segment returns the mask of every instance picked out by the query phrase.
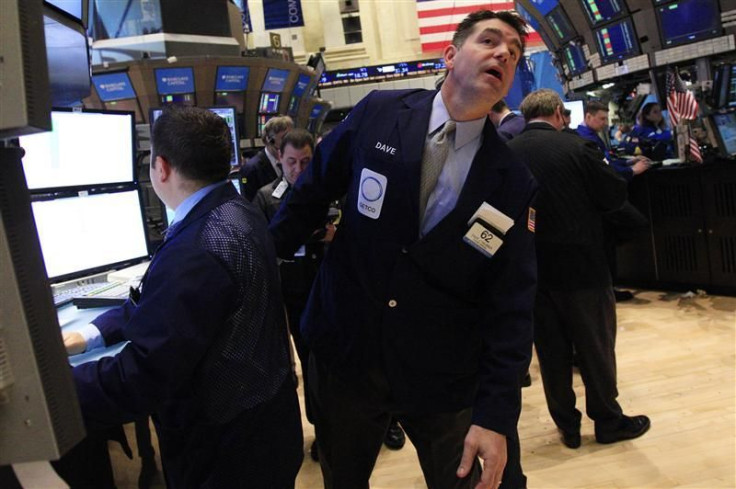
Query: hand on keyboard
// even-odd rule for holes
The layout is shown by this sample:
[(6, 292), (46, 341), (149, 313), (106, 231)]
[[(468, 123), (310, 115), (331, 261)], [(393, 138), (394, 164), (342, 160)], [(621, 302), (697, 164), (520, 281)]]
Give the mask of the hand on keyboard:
[(62, 332), (63, 342), (68, 354), (70, 356), (82, 353), (85, 351), (87, 346), (84, 337), (80, 334), (76, 332)]

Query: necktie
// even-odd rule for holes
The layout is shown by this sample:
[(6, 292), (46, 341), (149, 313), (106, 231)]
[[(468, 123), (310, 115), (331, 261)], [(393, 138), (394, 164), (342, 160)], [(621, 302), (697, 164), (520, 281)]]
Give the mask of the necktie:
[(421, 171), (419, 212), (420, 222), (424, 219), (427, 204), (429, 197), (436, 185), (447, 157), (450, 145), (454, 142), (454, 133), (456, 126), (455, 121), (448, 120), (441, 129), (436, 132), (433, 136), (426, 141), (424, 151)]

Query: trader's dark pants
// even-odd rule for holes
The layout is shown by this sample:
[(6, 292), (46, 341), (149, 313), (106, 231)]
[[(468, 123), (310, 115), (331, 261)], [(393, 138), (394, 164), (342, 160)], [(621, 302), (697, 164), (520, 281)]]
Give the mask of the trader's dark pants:
[(595, 421), (597, 429), (605, 430), (616, 426), (622, 415), (622, 410), (616, 399), (618, 395), (617, 389), (615, 347), (616, 325), (615, 301), (612, 288), (608, 286), (603, 288), (568, 291), (550, 291), (540, 287), (537, 292), (535, 307), (535, 344), (540, 366), (544, 389), (549, 411), (558, 428), (569, 433), (579, 433), (581, 414), (575, 407), (576, 398), (573, 388), (573, 351), (576, 353), (583, 382), (585, 386), (587, 415)]
[[(393, 411), (389, 404), (389, 387), (383, 375), (374, 373), (357, 389), (355, 384), (328, 370), (313, 354), (309, 363), (316, 436), (320, 453), (320, 462), (326, 489), (369, 489), (369, 480), (392, 416), (399, 421), (415, 447), (428, 489), (462, 489), (475, 487), (481, 475), (480, 463), (476, 460), (470, 475), (462, 480), (455, 475), (461, 459), (464, 439), (471, 424), (471, 409), (453, 413), (422, 414)], [(526, 479), (521, 470), (518, 436), (507, 440), (508, 460), (501, 487), (505, 489), (526, 488)]]

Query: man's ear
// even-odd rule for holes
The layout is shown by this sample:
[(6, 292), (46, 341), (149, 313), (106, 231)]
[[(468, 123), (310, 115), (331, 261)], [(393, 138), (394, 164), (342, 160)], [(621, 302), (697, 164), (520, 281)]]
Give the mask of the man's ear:
[(445, 47), (443, 51), (443, 55), (445, 62), (446, 66), (448, 70), (452, 68), (454, 64), (454, 58), (457, 52), (457, 48), (452, 44), (450, 44)]
[(158, 177), (161, 182), (167, 181), (171, 176), (172, 168), (170, 164), (165, 157), (160, 156), (156, 156), (154, 164), (153, 169), (155, 173)]

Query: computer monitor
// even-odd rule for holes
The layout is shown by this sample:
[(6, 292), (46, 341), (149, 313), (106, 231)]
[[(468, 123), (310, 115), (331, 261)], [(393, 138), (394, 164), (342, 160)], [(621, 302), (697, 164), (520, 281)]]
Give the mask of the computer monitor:
[(266, 114), (259, 114), (257, 117), (257, 126), (256, 128), (257, 132), (257, 136), (262, 136), (265, 126), (265, 125), (271, 118), (275, 116), (276, 115), (270, 114), (272, 115)]
[(261, 90), (263, 92), (273, 92), (280, 93), (284, 90), (287, 79), (289, 75), (289, 70), (286, 70), (271, 68), (268, 71), (263, 83)]
[(311, 80), (310, 76), (306, 74), (300, 74), (297, 80), (297, 82), (292, 92), (287, 111), (287, 114), (294, 117), (298, 114), (300, 103)]
[(736, 65), (730, 65), (730, 72), (728, 84), (728, 92), (727, 103), (728, 107), (736, 107)]
[(89, 49), (87, 34), (82, 24), (74, 21), (68, 16), (51, 8), (44, 8), (44, 28), (51, 101), (51, 105), (57, 107), (65, 107), (79, 105), (83, 99), (91, 93)]
[(28, 187), (33, 191), (52, 188), (97, 186), (109, 184), (130, 183), (135, 181), (135, 124), (133, 112), (114, 112), (89, 110), (77, 111), (53, 110), (52, 115), (52, 131), (19, 137), (19, 144), (25, 151), (23, 162)]
[(105, 109), (123, 111), (131, 111), (135, 113), (136, 122), (143, 122), (144, 120), (138, 101), (136, 92), (127, 72), (123, 71), (116, 72), (97, 74), (92, 76), (92, 81), (96, 91)]
[(640, 49), (636, 33), (630, 17), (622, 20), (608, 24), (602, 27), (595, 29), (596, 40), (601, 61), (604, 64), (625, 59), (640, 54)]
[(621, 17), (628, 14), (625, 2), (622, 0), (580, 0), (588, 20), (593, 27), (603, 24)]
[(657, 16), (660, 27), (661, 38), (664, 48), (680, 45), (718, 36), (722, 33), (718, 0), (679, 0), (672, 3), (656, 7)]
[(571, 76), (577, 75), (587, 70), (588, 68), (582, 46), (574, 42), (570, 42), (561, 51), (563, 60), (568, 71)]
[(577, 34), (561, 5), (557, 5), (548, 15), (544, 16), (552, 28), (556, 38), (561, 44), (574, 38)]
[(73, 17), (73, 18), (86, 26), (88, 11), (88, 0), (44, 0), (45, 3), (53, 6), (63, 11), (67, 14)]
[(172, 104), (190, 106), (196, 106), (194, 73), (192, 67), (184, 67), (182, 68), (158, 68), (154, 70), (157, 90), (160, 102), (165, 105)]
[(571, 111), (570, 120), (571, 118), (570, 127), (572, 129), (576, 129), (578, 125), (584, 122), (584, 102), (581, 100), (574, 101), (569, 101), (563, 102), (565, 108)]
[(326, 114), (324, 114), (325, 106), (321, 104), (315, 104), (310, 113), (307, 129), (313, 133), (317, 133), (321, 128), (322, 123)]
[(148, 249), (142, 201), (137, 188), (127, 187), (113, 192), (89, 193), (80, 195), (75, 192), (33, 195), (32, 208), (49, 281), (58, 282), (89, 275), (110, 269), (135, 263), (148, 258)]
[(245, 98), (245, 91), (247, 90), (250, 68), (243, 66), (219, 66), (216, 73), (215, 88), (215, 105), (221, 106), (234, 106), (239, 114), (244, 112)]
[(258, 114), (275, 114), (279, 113), (280, 94), (276, 93), (262, 92), (260, 100)]
[[(240, 149), (239, 133), (237, 127), (237, 115), (235, 107), (207, 107), (207, 109), (223, 118), (227, 124), (231, 134), (232, 142), (232, 150), (231, 167), (240, 167), (241, 157), (239, 147)], [(151, 129), (155, 122), (162, 113), (163, 109), (161, 108), (152, 108), (150, 111), (149, 118)]]
[(719, 145), (721, 150), (721, 154), (728, 157), (736, 157), (736, 112), (728, 112), (730, 113), (716, 114), (711, 115), (714, 125), (717, 130), (716, 133)]

